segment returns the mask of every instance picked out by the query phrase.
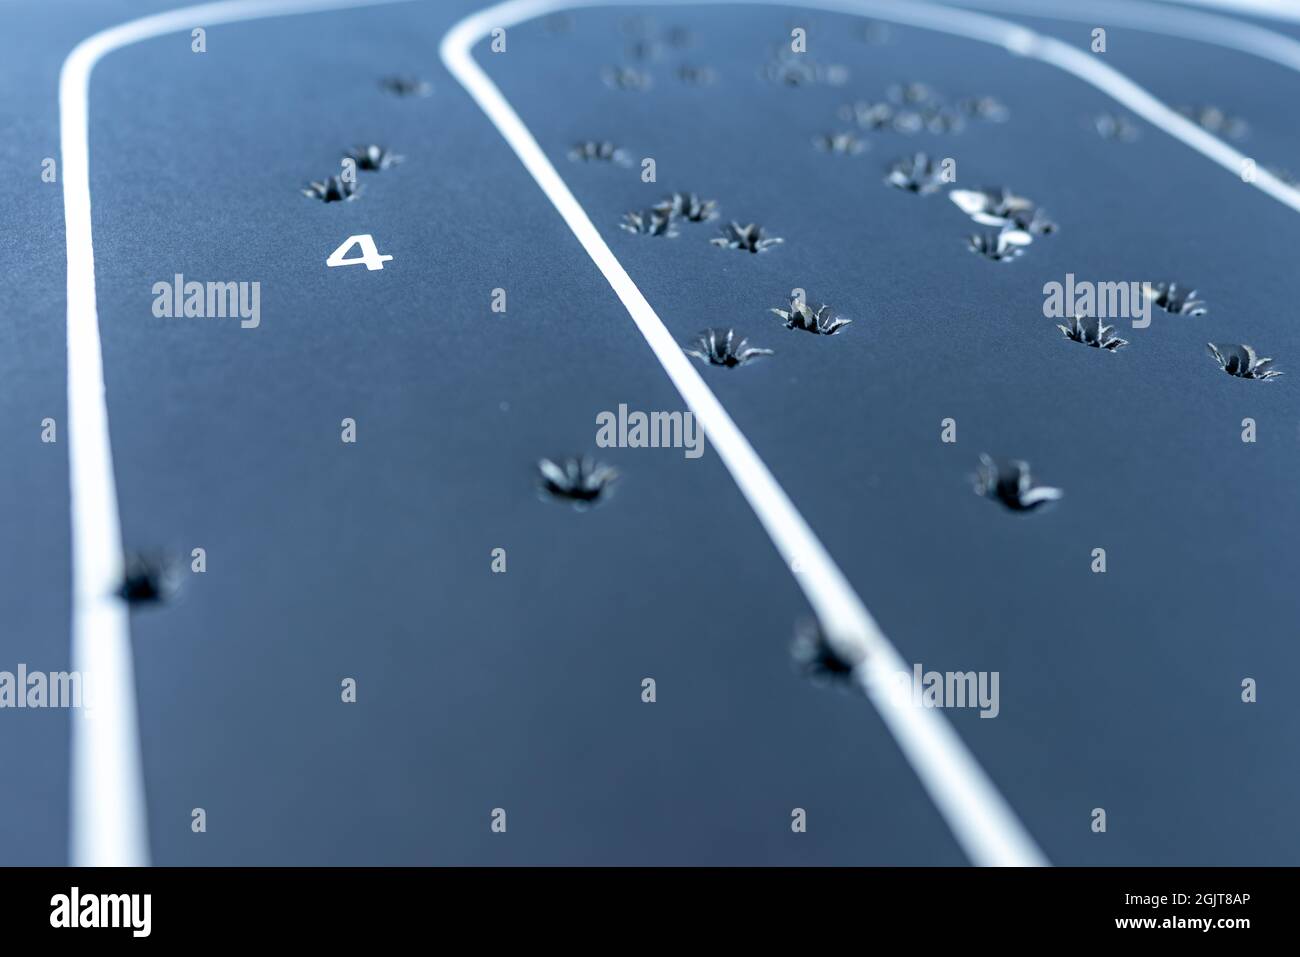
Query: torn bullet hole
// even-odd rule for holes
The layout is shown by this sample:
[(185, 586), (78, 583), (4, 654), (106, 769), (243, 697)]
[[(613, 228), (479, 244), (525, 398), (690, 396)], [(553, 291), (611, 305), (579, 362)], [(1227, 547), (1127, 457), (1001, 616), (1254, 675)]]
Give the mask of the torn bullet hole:
[(674, 26), (668, 28), (664, 34), (664, 38), (669, 45), (677, 49), (684, 49), (694, 44), (694, 36), (689, 28), (682, 26)]
[(1008, 508), (1017, 511), (1028, 511), (1048, 502), (1063, 498), (1063, 492), (1057, 488), (1036, 485), (1033, 481), (1028, 462), (1016, 460), (1000, 465), (986, 454), (981, 454), (979, 467), (975, 477), (975, 489), (977, 494), (999, 501)]
[(776, 308), (769, 310), (774, 314), (778, 315), (784, 322), (787, 329), (805, 331), (820, 335), (834, 335), (853, 321), (836, 314), (827, 304), (822, 304), (814, 311), (803, 298), (791, 297), (789, 311)]
[(356, 182), (349, 180), (344, 180), (338, 175), (329, 177), (323, 181), (314, 181), (301, 191), (306, 197), (318, 199), (326, 203), (341, 201), (350, 201), (354, 199), (360, 194), (361, 188)]
[(930, 194), (939, 190), (943, 181), (943, 172), (941, 167), (933, 162), (925, 153), (917, 153), (912, 156), (896, 161), (891, 168), (885, 182), (899, 189), (922, 195)]
[(984, 225), (1015, 229), (1031, 234), (1048, 234), (1056, 231), (1058, 227), (1031, 200), (1016, 195), (1001, 187), (970, 190), (952, 190), (949, 194), (950, 199), (975, 222)]
[(804, 622), (799, 627), (791, 646), (791, 656), (800, 673), (818, 684), (833, 684), (850, 688), (855, 670), (865, 659), (865, 653), (861, 648), (853, 645), (839, 646), (828, 638), (815, 622)]
[(764, 71), (768, 80), (779, 85), (789, 87), (803, 87), (821, 84), (833, 86), (843, 85), (848, 79), (848, 69), (840, 64), (822, 64), (810, 59), (806, 53), (795, 54), (782, 49)]
[(1172, 314), (1192, 316), (1200, 316), (1206, 314), (1208, 310), (1203, 301), (1195, 299), (1196, 290), (1187, 288), (1176, 282), (1160, 282), (1148, 284), (1145, 291), (1155, 305)]
[(887, 90), (887, 95), (892, 101), (901, 105), (918, 105), (934, 103), (938, 98), (936, 92), (925, 83), (914, 81), (892, 84)]
[(701, 333), (693, 344), (696, 348), (688, 348), (684, 350), (687, 354), (712, 365), (727, 367), (734, 367), (742, 365), (756, 358), (773, 355), (773, 350), (749, 346), (746, 339), (739, 337), (733, 329), (710, 329)]
[(1112, 352), (1128, 344), (1128, 341), (1114, 335), (1114, 327), (1103, 324), (1100, 319), (1089, 317), (1082, 318), (1071, 316), (1067, 318), (1067, 325), (1058, 324), (1057, 328), (1061, 330), (1065, 337), (1071, 341)]
[(606, 85), (614, 89), (630, 91), (647, 91), (652, 85), (652, 79), (649, 73), (630, 67), (607, 67), (602, 72), (602, 78)]
[(541, 479), (539, 488), (555, 498), (566, 500), (580, 510), (593, 506), (608, 495), (619, 474), (614, 468), (597, 462), (589, 456), (565, 458), (558, 462), (543, 458), (538, 461), (537, 466)]
[(887, 103), (874, 103), (866, 101), (859, 101), (841, 108), (839, 114), (842, 119), (854, 121), (861, 128), (873, 131), (888, 129), (892, 126), (895, 112), (893, 106)]
[(1140, 135), (1140, 129), (1135, 122), (1123, 114), (1103, 113), (1094, 117), (1092, 123), (1094, 130), (1104, 139), (1126, 142), (1136, 141)]
[(998, 123), (1006, 122), (1010, 116), (1010, 111), (1002, 102), (991, 96), (986, 95), (962, 99), (958, 101), (957, 108), (966, 115), (972, 118), (987, 122)]
[(723, 230), (721, 236), (710, 240), (711, 243), (720, 247), (746, 251), (753, 254), (764, 252), (772, 246), (785, 242), (781, 237), (767, 237), (761, 227), (755, 224), (741, 225), (732, 220)]
[(1177, 112), (1194, 122), (1202, 128), (1216, 135), (1226, 136), (1231, 139), (1242, 139), (1249, 133), (1249, 125), (1241, 118), (1228, 115), (1220, 108), (1210, 105), (1201, 106), (1183, 106), (1178, 108)]
[(717, 202), (713, 200), (702, 200), (694, 193), (676, 192), (653, 206), (654, 212), (696, 223), (712, 220), (717, 216)]
[(1233, 376), (1248, 379), (1266, 380), (1282, 375), (1281, 371), (1270, 368), (1273, 358), (1259, 358), (1251, 346), (1244, 344), (1222, 344), (1206, 343), (1209, 353), (1226, 373)]
[(401, 162), (404, 158), (381, 146), (375, 145), (356, 146), (347, 156), (354, 161), (358, 169), (366, 171), (381, 171)]
[(660, 60), (665, 47), (659, 40), (651, 38), (644, 38), (634, 41), (628, 48), (628, 55), (634, 59), (645, 62)]
[(996, 262), (1008, 262), (1022, 255), (1025, 247), (1032, 242), (1032, 237), (1026, 232), (1016, 229), (1003, 229), (996, 232), (989, 231), (984, 233), (971, 235), (968, 239), (969, 248), (974, 252)]
[(432, 91), (431, 84), (414, 76), (408, 75), (394, 75), (381, 79), (380, 85), (385, 91), (400, 97), (428, 97)]
[(657, 208), (640, 212), (629, 212), (624, 215), (623, 221), (620, 225), (622, 229), (632, 233), (673, 238), (678, 235), (674, 219), (670, 214), (658, 212)]
[(172, 597), (180, 587), (180, 577), (175, 563), (160, 554), (128, 553), (125, 558), (122, 581), (116, 594), (130, 604), (145, 604), (160, 603)]
[(687, 85), (702, 87), (712, 85), (716, 78), (716, 73), (712, 68), (687, 64), (682, 64), (677, 68), (676, 73), (678, 80)]
[(836, 155), (843, 155), (848, 156), (857, 155), (868, 149), (867, 144), (851, 133), (833, 133), (820, 135), (813, 140), (815, 147), (824, 152)]
[(608, 141), (584, 141), (575, 145), (568, 153), (570, 160), (578, 162), (606, 162), (627, 165), (630, 161), (627, 155), (624, 151)]

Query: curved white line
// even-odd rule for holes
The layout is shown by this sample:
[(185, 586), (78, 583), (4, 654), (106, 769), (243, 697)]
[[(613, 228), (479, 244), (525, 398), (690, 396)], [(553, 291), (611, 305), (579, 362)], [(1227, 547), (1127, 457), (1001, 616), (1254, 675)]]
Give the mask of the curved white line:
[(1192, 40), (1244, 52), (1279, 64), (1289, 69), (1300, 71), (1300, 41), (1270, 29), (1223, 16), (1138, 0), (1097, 0), (1056, 5), (1035, 0), (945, 0), (952, 5), (1051, 19), (1069, 20), (1099, 26), (1115, 25)]
[(1172, 0), (1173, 3), (1186, 4), (1229, 10), (1240, 15), (1248, 15), (1287, 21), (1300, 22), (1300, 4), (1283, 2), (1285, 0)]
[(292, 14), (369, 6), (409, 0), (236, 0), (182, 8), (138, 19), (104, 30), (79, 43), (64, 62), (59, 79), (60, 126), (67, 265), (67, 412), (73, 583), (71, 666), (95, 688), (94, 706), (72, 712), (70, 860), (75, 866), (144, 866), (149, 862), (145, 801), (128, 614), (125, 604), (114, 595), (123, 572), (122, 541), (108, 423), (96, 299), (89, 177), (88, 104), (90, 74), (97, 62), (109, 53), (136, 42), (202, 26)]

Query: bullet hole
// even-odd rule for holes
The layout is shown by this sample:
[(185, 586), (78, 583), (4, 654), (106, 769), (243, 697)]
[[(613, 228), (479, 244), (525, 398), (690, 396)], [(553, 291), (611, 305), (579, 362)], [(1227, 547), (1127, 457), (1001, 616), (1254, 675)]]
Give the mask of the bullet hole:
[(1023, 254), (1025, 248), (1032, 240), (1028, 233), (1015, 229), (1003, 229), (995, 232), (991, 231), (968, 236), (968, 246), (972, 251), (992, 261), (999, 262), (1010, 262)]
[(759, 357), (774, 355), (773, 350), (749, 346), (746, 339), (738, 336), (733, 329), (711, 329), (703, 331), (692, 344), (696, 348), (688, 348), (684, 350), (687, 354), (712, 365), (731, 368), (739, 366)]
[(836, 685), (842, 688), (852, 688), (855, 669), (865, 660), (865, 654), (860, 647), (849, 645), (842, 647), (830, 641), (817, 624), (810, 622), (800, 623), (790, 649), (791, 656), (799, 673), (819, 685)]
[(664, 38), (668, 45), (677, 49), (685, 49), (694, 45), (694, 36), (688, 27), (681, 26), (672, 26), (667, 29), (664, 34)]
[(595, 162), (616, 163), (622, 165), (629, 165), (630, 159), (624, 150), (607, 141), (584, 141), (575, 145), (568, 153), (569, 159), (576, 162)]
[(300, 191), (307, 197), (317, 199), (327, 203), (342, 201), (351, 201), (359, 196), (361, 189), (359, 185), (353, 181), (344, 179), (336, 175), (329, 177), (322, 181), (314, 181)]
[(872, 131), (887, 130), (893, 128), (894, 115), (895, 111), (892, 105), (882, 102), (859, 101), (840, 108), (839, 115), (841, 119), (854, 122), (861, 128)]
[(428, 97), (432, 92), (431, 84), (412, 75), (391, 75), (380, 80), (380, 87), (386, 92), (399, 97)]
[(950, 199), (975, 222), (983, 225), (1017, 229), (1033, 235), (1043, 235), (1055, 232), (1058, 227), (1031, 200), (1016, 195), (1001, 187), (970, 190), (952, 190), (949, 194)]
[(616, 469), (597, 462), (589, 456), (563, 458), (558, 462), (543, 458), (538, 461), (537, 466), (541, 478), (539, 489), (554, 498), (567, 501), (580, 511), (597, 504), (611, 493), (611, 487), (620, 475)]
[(711, 240), (712, 244), (720, 247), (744, 251), (754, 254), (767, 251), (770, 247), (784, 242), (783, 238), (766, 236), (762, 227), (755, 224), (741, 225), (732, 220), (722, 231), (722, 235)]
[(717, 202), (713, 200), (703, 200), (695, 193), (676, 192), (657, 203), (652, 209), (657, 213), (696, 223), (712, 220), (717, 216)]
[(938, 191), (944, 181), (942, 167), (934, 162), (924, 153), (918, 152), (912, 156), (904, 158), (894, 163), (885, 179), (886, 183), (899, 189), (921, 195), (926, 195)]
[(812, 59), (805, 53), (794, 53), (782, 48), (764, 70), (765, 77), (777, 85), (794, 88), (818, 85), (841, 86), (848, 80), (848, 71), (846, 67), (836, 64), (822, 64)]
[(1149, 285), (1145, 291), (1152, 300), (1153, 304), (1171, 314), (1191, 316), (1200, 316), (1206, 314), (1208, 310), (1203, 301), (1195, 299), (1196, 290), (1185, 287), (1176, 282), (1157, 282)]
[(652, 85), (652, 78), (649, 73), (632, 67), (607, 67), (601, 71), (602, 81), (610, 88), (619, 90), (641, 92), (649, 90)]
[(711, 67), (688, 64), (681, 64), (674, 73), (678, 80), (687, 86), (703, 87), (712, 85), (716, 79), (716, 73)]
[(1249, 126), (1243, 119), (1229, 115), (1219, 108), (1211, 105), (1201, 105), (1199, 106), (1182, 106), (1177, 109), (1178, 113), (1191, 120), (1203, 129), (1214, 134), (1236, 140), (1244, 139), (1249, 134)]
[(356, 147), (348, 152), (347, 156), (354, 161), (359, 170), (368, 171), (379, 171), (387, 169), (401, 162), (404, 158), (379, 145), (364, 145)]
[(958, 101), (957, 108), (967, 116), (980, 121), (995, 123), (1003, 123), (1010, 119), (1010, 109), (1004, 104), (992, 96), (984, 95), (975, 97), (965, 98)]
[(620, 228), (632, 233), (637, 234), (674, 238), (679, 235), (672, 214), (662, 213), (654, 209), (641, 212), (629, 212), (624, 215)]
[(981, 454), (979, 467), (975, 477), (975, 490), (978, 494), (998, 501), (1011, 510), (1026, 511), (1034, 509), (1045, 503), (1059, 499), (1064, 495), (1061, 490), (1053, 487), (1036, 485), (1033, 481), (1028, 462), (1016, 460), (1000, 465), (986, 454)]
[(923, 82), (909, 81), (909, 82), (892, 84), (887, 90), (887, 95), (890, 100), (901, 105), (923, 105), (938, 101), (938, 95), (932, 88)]
[(171, 598), (180, 587), (181, 579), (177, 565), (173, 560), (162, 554), (129, 552), (125, 557), (122, 581), (117, 590), (117, 595), (129, 604), (159, 604)]
[(662, 56), (664, 51), (664, 44), (654, 38), (643, 38), (633, 42), (628, 48), (628, 55), (632, 58), (644, 62), (658, 61)]
[(791, 297), (789, 311), (776, 308), (769, 309), (783, 320), (787, 329), (804, 331), (819, 335), (833, 336), (853, 321), (836, 314), (829, 305), (822, 304), (815, 311), (801, 298)]
[(814, 138), (813, 143), (816, 148), (824, 152), (834, 155), (851, 156), (860, 154), (868, 148), (867, 144), (852, 133), (843, 132), (839, 133), (824, 134)]
[(1282, 375), (1281, 371), (1270, 368), (1273, 358), (1259, 358), (1252, 346), (1244, 344), (1221, 344), (1207, 343), (1208, 352), (1227, 374), (1240, 378), (1266, 380)]
[(1095, 131), (1104, 139), (1122, 142), (1133, 142), (1140, 138), (1140, 128), (1131, 118), (1123, 114), (1111, 113), (1102, 113), (1092, 118), (1092, 125)]
[(1114, 336), (1114, 326), (1104, 325), (1099, 318), (1069, 316), (1066, 325), (1056, 325), (1068, 340), (1089, 346), (1113, 352), (1128, 344), (1127, 340)]

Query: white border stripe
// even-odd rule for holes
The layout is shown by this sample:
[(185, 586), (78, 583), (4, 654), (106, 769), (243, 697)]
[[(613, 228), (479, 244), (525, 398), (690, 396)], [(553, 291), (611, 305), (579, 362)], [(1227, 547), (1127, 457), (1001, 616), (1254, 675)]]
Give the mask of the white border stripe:
[(71, 666), (92, 681), (96, 693), (93, 707), (72, 712), (70, 859), (74, 866), (144, 866), (149, 860), (144, 789), (127, 605), (114, 595), (122, 576), (122, 542), (108, 424), (96, 298), (89, 177), (88, 104), (90, 75), (97, 62), (109, 53), (136, 42), (201, 26), (276, 16), (392, 3), (406, 0), (239, 0), (184, 8), (145, 17), (102, 31), (81, 42), (63, 63), (59, 83), (60, 122), (67, 263), (67, 412), (73, 579)]
[(1300, 70), (1300, 41), (1270, 29), (1223, 16), (1138, 0), (1095, 0), (1091, 2), (1071, 2), (1058, 5), (1037, 0), (945, 0), (953, 5), (1041, 18), (1075, 21), (1097, 26), (1122, 26), (1146, 32), (1178, 37), (1235, 50), (1268, 60), (1293, 70)]

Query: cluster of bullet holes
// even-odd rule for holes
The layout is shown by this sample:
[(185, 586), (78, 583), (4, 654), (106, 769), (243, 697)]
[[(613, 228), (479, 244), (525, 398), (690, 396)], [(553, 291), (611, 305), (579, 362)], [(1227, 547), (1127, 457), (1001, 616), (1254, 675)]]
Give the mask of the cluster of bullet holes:
[[(353, 201), (361, 195), (362, 189), (357, 176), (358, 172), (377, 172), (389, 169), (403, 160), (383, 145), (365, 144), (346, 151), (341, 159), (342, 172), (309, 182), (301, 191), (304, 196), (326, 203)], [(397, 97), (428, 97), (433, 90), (430, 84), (414, 76), (396, 75), (382, 78), (379, 83), (381, 89)]]
[(995, 97), (984, 95), (962, 98), (952, 102), (924, 82), (893, 83), (887, 90), (883, 100), (858, 100), (840, 107), (837, 113), (839, 119), (862, 130), (877, 133), (954, 135), (962, 133), (970, 122), (1002, 124), (1010, 118), (1010, 109)]
[(402, 157), (379, 145), (371, 144), (356, 147), (346, 153), (341, 160), (342, 172), (319, 181), (313, 181), (302, 190), (303, 195), (326, 203), (355, 200), (362, 192), (356, 175), (359, 171), (376, 172), (388, 169), (402, 161)]
[(694, 35), (686, 27), (672, 26), (661, 29), (651, 19), (644, 17), (633, 17), (623, 21), (622, 30), (626, 38), (626, 59), (632, 62), (606, 66), (601, 69), (601, 77), (606, 86), (619, 91), (644, 92), (653, 88), (655, 80), (652, 68), (666, 66), (668, 73), (686, 86), (708, 86), (715, 80), (714, 70), (685, 59), (686, 53), (694, 44)]
[(994, 262), (1008, 262), (1018, 258), (1037, 236), (1055, 233), (1058, 227), (1031, 200), (1016, 195), (1001, 187), (970, 190), (952, 190), (948, 197), (974, 222), (995, 229), (969, 236), (967, 242), (972, 251)]

